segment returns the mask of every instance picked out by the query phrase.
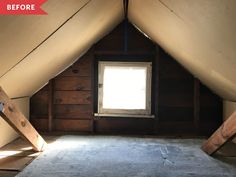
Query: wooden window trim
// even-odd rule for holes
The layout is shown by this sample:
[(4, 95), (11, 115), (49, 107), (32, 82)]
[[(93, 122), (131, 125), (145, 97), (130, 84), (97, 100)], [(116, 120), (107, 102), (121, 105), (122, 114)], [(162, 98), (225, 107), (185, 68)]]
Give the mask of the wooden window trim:
[[(107, 114), (112, 115), (112, 114), (116, 115), (117, 114), (122, 115), (120, 114), (127, 115), (151, 115), (151, 98), (152, 78), (152, 62), (125, 62), (107, 61), (99, 61), (98, 66), (98, 114)], [(138, 67), (138, 66), (147, 68), (146, 90), (146, 109), (105, 109), (102, 107), (103, 89), (102, 85), (103, 85), (104, 70), (105, 66), (127, 66)]]

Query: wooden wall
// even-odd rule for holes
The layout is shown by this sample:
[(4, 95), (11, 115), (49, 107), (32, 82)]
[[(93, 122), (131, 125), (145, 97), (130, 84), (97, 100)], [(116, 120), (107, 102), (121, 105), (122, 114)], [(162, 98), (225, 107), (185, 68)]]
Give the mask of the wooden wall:
[[(92, 56), (90, 51), (82, 57), (72, 66), (52, 80), (42, 89), (31, 98), (31, 120), (34, 125), (40, 130), (48, 130), (48, 123), (49, 109), (50, 100), (52, 105), (52, 129), (55, 131), (92, 131), (92, 115), (93, 109), (92, 102), (93, 104), (92, 89), (92, 75), (91, 71), (93, 67), (92, 62)], [(49, 98), (50, 88), (52, 89), (52, 99)]]
[[(211, 133), (219, 126), (222, 121), (222, 100), (203, 85), (160, 48), (132, 26), (132, 25), (125, 21), (91, 48), (88, 52), (69, 68), (53, 79), (41, 90), (31, 97), (31, 115), (30, 119), (33, 124), (38, 130), (45, 131), (52, 129), (52, 131), (79, 132), (110, 133), (119, 133), (166, 134), (183, 135), (187, 134), (200, 135), (206, 135)], [(147, 118), (130, 118), (94, 117), (93, 115), (97, 110), (97, 65), (100, 60), (111, 61), (153, 61), (152, 96), (152, 113), (155, 115), (155, 119)]]
[(222, 121), (222, 99), (213, 93), (198, 80), (180, 65), (170, 56), (161, 49), (159, 60), (159, 73), (156, 74), (159, 75), (159, 87), (158, 122), (158, 129), (159, 133), (166, 134), (183, 134), (187, 132), (191, 134), (207, 135), (212, 133), (216, 128), (221, 125)]

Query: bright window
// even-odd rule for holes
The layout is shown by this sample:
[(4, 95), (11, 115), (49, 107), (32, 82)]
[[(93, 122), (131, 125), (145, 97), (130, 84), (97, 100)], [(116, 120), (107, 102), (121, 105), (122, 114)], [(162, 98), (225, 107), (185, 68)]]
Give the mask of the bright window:
[(151, 63), (149, 62), (99, 62), (99, 74), (98, 107), (99, 113), (118, 114), (134, 114), (151, 115)]

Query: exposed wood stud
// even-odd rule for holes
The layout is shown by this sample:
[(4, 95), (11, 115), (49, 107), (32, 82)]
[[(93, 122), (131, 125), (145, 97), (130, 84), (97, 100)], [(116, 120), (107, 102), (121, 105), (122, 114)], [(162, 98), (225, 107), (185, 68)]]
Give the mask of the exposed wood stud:
[(128, 30), (128, 20), (126, 19), (124, 23), (124, 29), (125, 27), (124, 32), (124, 52), (127, 53), (128, 51), (128, 37), (129, 39)]
[(155, 115), (155, 123), (154, 130), (157, 134), (158, 132), (159, 114), (157, 113), (159, 113), (158, 109), (159, 105), (159, 65), (160, 51), (159, 46), (156, 46), (156, 53), (155, 60), (153, 64), (155, 64), (154, 68), (153, 68), (154, 70), (153, 75), (155, 79), (155, 81), (151, 83), (154, 83), (153, 91), (155, 102), (154, 100), (155, 107), (154, 105)]
[(200, 83), (198, 79), (196, 77), (194, 80), (194, 125), (197, 132), (199, 131), (199, 116), (200, 114), (199, 115), (200, 111), (200, 89), (199, 91), (200, 87)]
[(128, 50), (128, 6), (129, 0), (123, 0), (124, 12), (125, 17), (124, 26), (124, 52), (126, 53)]
[(212, 155), (221, 148), (224, 144), (233, 139), (236, 135), (236, 111), (221, 125), (207, 141), (203, 144), (202, 149), (202, 150), (206, 152), (207, 154)]
[(124, 11), (125, 19), (127, 19), (128, 15), (128, 8), (129, 0), (123, 0)]
[[(96, 102), (95, 101), (95, 94), (94, 96), (95, 90), (94, 82), (95, 76), (94, 66), (95, 58), (95, 53), (94, 55), (95, 51), (94, 46), (93, 46), (90, 51), (91, 51), (91, 54), (89, 59), (91, 60), (91, 76), (90, 80), (91, 86), (91, 91), (92, 97), (91, 95), (92, 101), (92, 103)], [(91, 132), (93, 133), (95, 129), (94, 125), (94, 104), (92, 104), (91, 105), (93, 111), (89, 112), (93, 115), (90, 116), (92, 117), (91, 122)]]
[(53, 80), (51, 80), (49, 81), (48, 96), (48, 131), (51, 132), (53, 128), (52, 121), (53, 123), (53, 108), (54, 110), (53, 105), (53, 92), (54, 94), (53, 89)]
[(34, 150), (39, 151), (43, 151), (45, 148), (47, 144), (44, 140), (38, 133), (30, 123), (21, 112), (17, 107), (15, 104), (7, 95), (0, 86), (0, 116), (17, 132), (24, 138), (33, 146)]

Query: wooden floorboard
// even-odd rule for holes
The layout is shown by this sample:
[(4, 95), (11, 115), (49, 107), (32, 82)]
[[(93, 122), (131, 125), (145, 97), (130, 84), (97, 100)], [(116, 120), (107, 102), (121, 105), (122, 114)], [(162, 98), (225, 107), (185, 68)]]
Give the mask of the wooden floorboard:
[(16, 176), (18, 172), (16, 171), (10, 171), (4, 170), (0, 170), (0, 176), (3, 177), (15, 177)]
[[(11, 177), (15, 176), (34, 160), (34, 159), (40, 155), (40, 152), (35, 152), (28, 142), (20, 138), (19, 138), (14, 141), (8, 144), (1, 148), (0, 149), (0, 177)], [(55, 140), (55, 136), (47, 136), (46, 139), (47, 143), (51, 143)]]
[(34, 158), (34, 157), (15, 156), (11, 156), (9, 157), (5, 157), (1, 158), (0, 156), (0, 170), (17, 171), (22, 171), (27, 165), (31, 163)]

